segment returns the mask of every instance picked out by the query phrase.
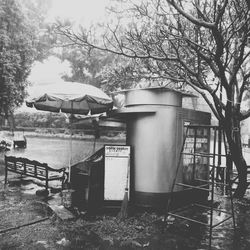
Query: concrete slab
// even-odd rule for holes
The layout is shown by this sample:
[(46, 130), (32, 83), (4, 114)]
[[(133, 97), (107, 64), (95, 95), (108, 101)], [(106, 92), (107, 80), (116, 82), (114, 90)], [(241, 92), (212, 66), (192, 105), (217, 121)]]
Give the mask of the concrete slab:
[(48, 206), (59, 219), (64, 221), (65, 220), (72, 220), (76, 218), (73, 213), (72, 213), (62, 205), (48, 204)]

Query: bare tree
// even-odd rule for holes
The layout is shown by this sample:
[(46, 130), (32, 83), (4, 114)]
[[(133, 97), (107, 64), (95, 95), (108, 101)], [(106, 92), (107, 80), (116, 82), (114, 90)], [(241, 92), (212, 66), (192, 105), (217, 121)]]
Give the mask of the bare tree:
[(250, 54), (249, 40), (250, 30), (250, 18), (248, 6), (248, 1), (226, 0), (194, 0), (190, 1), (178, 0), (156, 0), (152, 1), (142, 1), (127, 8), (127, 12), (116, 11), (116, 14), (126, 18), (126, 26), (121, 19), (118, 25), (109, 26), (101, 41), (92, 36), (90, 32), (75, 33), (72, 29), (65, 27), (58, 27), (59, 33), (66, 36), (77, 45), (84, 46), (91, 49), (98, 49), (141, 61), (142, 65), (154, 75), (169, 79), (174, 82), (188, 84), (201, 94), (224, 129), (233, 161), (238, 171), (239, 183), (234, 195), (242, 198), (247, 188), (247, 165), (242, 152), (240, 128), (240, 122), (250, 116), (250, 110), (242, 110), (242, 101), (245, 94), (249, 89), (250, 68), (249, 64)]

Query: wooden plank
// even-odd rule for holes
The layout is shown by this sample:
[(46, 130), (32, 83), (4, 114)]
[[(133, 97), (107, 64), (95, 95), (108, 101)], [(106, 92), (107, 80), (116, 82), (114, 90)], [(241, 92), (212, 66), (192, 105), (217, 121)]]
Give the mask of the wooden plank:
[(70, 220), (75, 219), (75, 216), (67, 209), (62, 205), (56, 205), (53, 204), (49, 205), (49, 207), (55, 214), (58, 218), (64, 221), (65, 220)]

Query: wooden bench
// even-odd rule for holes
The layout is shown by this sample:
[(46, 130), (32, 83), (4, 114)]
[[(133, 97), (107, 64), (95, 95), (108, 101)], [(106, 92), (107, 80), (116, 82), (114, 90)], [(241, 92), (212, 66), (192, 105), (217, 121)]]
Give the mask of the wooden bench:
[(54, 169), (50, 167), (49, 167), (47, 163), (41, 163), (37, 161), (33, 160), (30, 160), (26, 158), (10, 156), (5, 155), (5, 184), (7, 184), (7, 181), (8, 171), (16, 173), (21, 174), (21, 176), (27, 176), (35, 178), (45, 182), (44, 186), (45, 186), (46, 190), (48, 190), (49, 181), (53, 181), (57, 180), (62, 181), (62, 189), (63, 187), (63, 183), (65, 179), (65, 168), (58, 169)]

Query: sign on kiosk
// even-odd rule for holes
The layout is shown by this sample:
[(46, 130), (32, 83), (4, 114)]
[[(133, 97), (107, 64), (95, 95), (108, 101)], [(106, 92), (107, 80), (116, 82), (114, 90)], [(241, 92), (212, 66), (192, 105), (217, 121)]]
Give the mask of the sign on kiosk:
[(129, 184), (130, 162), (130, 146), (114, 145), (105, 145), (105, 158), (104, 162), (105, 166), (104, 181), (104, 200), (112, 200), (117, 201), (123, 199), (127, 181), (127, 177)]

